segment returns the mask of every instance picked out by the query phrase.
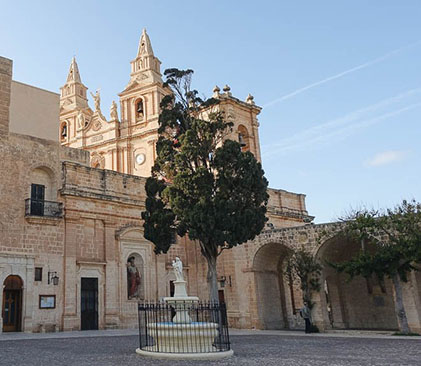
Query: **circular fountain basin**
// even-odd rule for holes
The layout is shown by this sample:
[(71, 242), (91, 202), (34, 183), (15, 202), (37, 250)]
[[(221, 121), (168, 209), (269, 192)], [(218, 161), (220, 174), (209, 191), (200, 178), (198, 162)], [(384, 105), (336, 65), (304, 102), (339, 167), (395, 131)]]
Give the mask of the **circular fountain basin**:
[(149, 334), (154, 340), (155, 345), (136, 350), (137, 353), (146, 356), (158, 358), (187, 359), (217, 359), (232, 356), (233, 350), (225, 351), (218, 351), (214, 345), (215, 339), (218, 335), (218, 324), (207, 322), (194, 322), (187, 324), (167, 322), (161, 323), (152, 323), (148, 324)]

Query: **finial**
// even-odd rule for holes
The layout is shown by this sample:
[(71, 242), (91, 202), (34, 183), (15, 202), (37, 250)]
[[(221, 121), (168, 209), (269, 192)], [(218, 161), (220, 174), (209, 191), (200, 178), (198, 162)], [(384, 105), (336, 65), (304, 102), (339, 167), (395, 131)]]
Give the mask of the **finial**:
[(246, 103), (251, 104), (255, 104), (254, 100), (254, 96), (253, 96), (250, 94), (249, 93), (246, 99)]
[(231, 89), (229, 86), (229, 85), (226, 84), (223, 89), (224, 92), (228, 93)]
[(214, 98), (218, 98), (219, 96), (220, 88), (216, 85), (213, 89), (213, 96)]

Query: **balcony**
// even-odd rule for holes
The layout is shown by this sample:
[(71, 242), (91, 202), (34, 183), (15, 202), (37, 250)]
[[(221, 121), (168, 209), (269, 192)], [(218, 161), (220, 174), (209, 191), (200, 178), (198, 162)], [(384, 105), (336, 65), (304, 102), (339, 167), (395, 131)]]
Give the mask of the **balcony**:
[(27, 217), (31, 216), (46, 217), (59, 218), (63, 217), (63, 203), (43, 200), (36, 200), (29, 198), (25, 200), (25, 216)]

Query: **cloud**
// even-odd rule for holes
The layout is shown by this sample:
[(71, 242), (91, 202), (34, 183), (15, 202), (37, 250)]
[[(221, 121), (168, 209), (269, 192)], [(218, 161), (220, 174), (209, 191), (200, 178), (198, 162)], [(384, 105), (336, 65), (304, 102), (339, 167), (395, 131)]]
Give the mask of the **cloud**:
[(417, 41), (406, 46), (393, 50), (389, 52), (384, 55), (374, 59), (341, 72), (298, 89), (269, 102), (263, 105), (263, 109), (274, 105), (278, 103), (291, 98), (308, 90), (318, 86), (340, 78), (344, 76), (355, 72), (359, 70), (363, 69), (381, 62), (389, 58), (394, 55), (403, 51), (407, 49), (415, 46), (421, 43), (421, 41)]
[(366, 161), (366, 165), (375, 167), (377, 166), (381, 166), (402, 161), (408, 156), (408, 151), (396, 150), (392, 150), (390, 151), (385, 151), (377, 154), (372, 158)]
[[(325, 144), (343, 139), (359, 130), (380, 122), (415, 108), (421, 107), (421, 102), (419, 102), (419, 95), (421, 92), (421, 88), (415, 88), (386, 99), (368, 106), (349, 113), (343, 116), (299, 132), (292, 136), (284, 139), (275, 144), (263, 146), (262, 147), (264, 157), (269, 157), (274, 155), (285, 154), (292, 151), (303, 150), (308, 150), (315, 146)], [(414, 96), (417, 101), (414, 103), (409, 103)]]

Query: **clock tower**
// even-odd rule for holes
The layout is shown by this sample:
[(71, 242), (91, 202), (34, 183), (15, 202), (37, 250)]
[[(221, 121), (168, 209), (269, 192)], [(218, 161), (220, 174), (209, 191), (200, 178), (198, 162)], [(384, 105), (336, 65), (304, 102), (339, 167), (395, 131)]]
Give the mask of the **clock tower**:
[(101, 110), (99, 89), (95, 94), (91, 93), (94, 99), (95, 105), (93, 110), (87, 105), (87, 88), (81, 83), (79, 69), (73, 58), (66, 84), (62, 89), (60, 118), (61, 134), (60, 139), (63, 145), (88, 150), (91, 154), (91, 166), (139, 176), (149, 176), (155, 159), (155, 145), (158, 138), (158, 121), (160, 110), (159, 105), (164, 95), (170, 93), (169, 89), (164, 88), (160, 71), (161, 62), (154, 54), (148, 34), (144, 28), (141, 35), (136, 56), (131, 63), (131, 70), (129, 82), (119, 95), (121, 116), (117, 112), (117, 104), (113, 101), (110, 112), (110, 119), (106, 118)]

